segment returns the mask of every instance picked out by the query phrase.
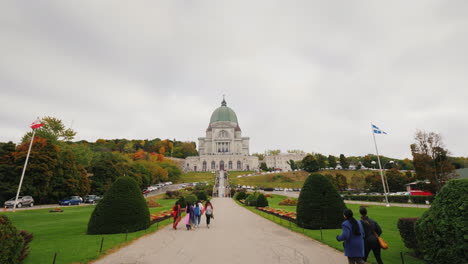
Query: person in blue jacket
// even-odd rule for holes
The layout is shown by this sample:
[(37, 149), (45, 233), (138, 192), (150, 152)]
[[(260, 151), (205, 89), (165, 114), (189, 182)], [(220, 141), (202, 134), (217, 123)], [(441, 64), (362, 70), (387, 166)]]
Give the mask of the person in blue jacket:
[(348, 264), (361, 264), (365, 263), (363, 259), (365, 255), (364, 252), (364, 231), (360, 221), (357, 221), (353, 216), (353, 212), (349, 209), (345, 209), (343, 213), (346, 220), (342, 223), (342, 233), (335, 238), (339, 241), (344, 241), (345, 256), (348, 257)]

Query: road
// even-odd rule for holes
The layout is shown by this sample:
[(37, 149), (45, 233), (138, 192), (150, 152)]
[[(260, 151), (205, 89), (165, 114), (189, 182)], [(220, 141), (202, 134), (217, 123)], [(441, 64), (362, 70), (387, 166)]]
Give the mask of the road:
[[(174, 185), (165, 186), (160, 189), (151, 192), (145, 195), (144, 194), (145, 198), (157, 195), (163, 193), (167, 191), (177, 190), (182, 188), (182, 184), (172, 184)], [(28, 207), (16, 208), (16, 211), (28, 210), (32, 210), (50, 208), (54, 208), (69, 207), (64, 205), (64, 206), (57, 204), (46, 204), (42, 205), (36, 205), (32, 207)], [(3, 208), (4, 211), (13, 211), (13, 208), (6, 208), (8, 209)], [(74, 205), (77, 206), (87, 206), (92, 204), (87, 204), (83, 203), (79, 205)]]

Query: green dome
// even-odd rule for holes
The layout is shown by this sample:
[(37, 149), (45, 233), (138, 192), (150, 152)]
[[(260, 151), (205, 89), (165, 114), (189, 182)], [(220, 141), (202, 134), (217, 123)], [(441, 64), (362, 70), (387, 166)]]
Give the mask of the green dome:
[(215, 122), (226, 121), (231, 122), (238, 123), (237, 117), (235, 113), (231, 108), (227, 107), (226, 101), (223, 98), (222, 105), (214, 111), (212, 115), (210, 120), (210, 124)]

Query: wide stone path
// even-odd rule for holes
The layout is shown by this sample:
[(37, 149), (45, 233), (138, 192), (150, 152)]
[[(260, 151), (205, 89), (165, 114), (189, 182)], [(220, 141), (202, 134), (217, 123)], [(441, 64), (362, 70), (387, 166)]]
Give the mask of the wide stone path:
[(95, 262), (100, 264), (133, 263), (175, 263), (180, 264), (189, 263), (194, 264), (237, 263), (241, 264), (254, 263), (306, 263), (310, 264), (317, 263), (347, 263), (347, 259), (338, 251), (300, 234), (292, 232), (269, 221), (243, 208), (228, 198), (214, 198), (212, 202), (214, 207), (214, 214), (215, 218), (209, 228), (206, 228), (206, 218), (202, 217), (203, 224), (197, 229), (190, 231), (186, 230), (182, 220), (177, 231), (169, 226), (155, 233), (146, 236), (126, 247)]

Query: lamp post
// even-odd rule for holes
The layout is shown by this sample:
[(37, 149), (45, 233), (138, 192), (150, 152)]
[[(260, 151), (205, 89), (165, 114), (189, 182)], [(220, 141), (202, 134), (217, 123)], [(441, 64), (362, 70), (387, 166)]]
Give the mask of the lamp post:
[(394, 164), (396, 163), (392, 160), (388, 161), (390, 162), (385, 163), (383, 167), (384, 167), (384, 177), (386, 185), (387, 195), (390, 193), (388, 182), (388, 180), (385, 172), (387, 169), (386, 170), (386, 165), (390, 164)]
[(371, 161), (372, 166), (373, 164), (373, 169), (375, 169), (376, 161)]

